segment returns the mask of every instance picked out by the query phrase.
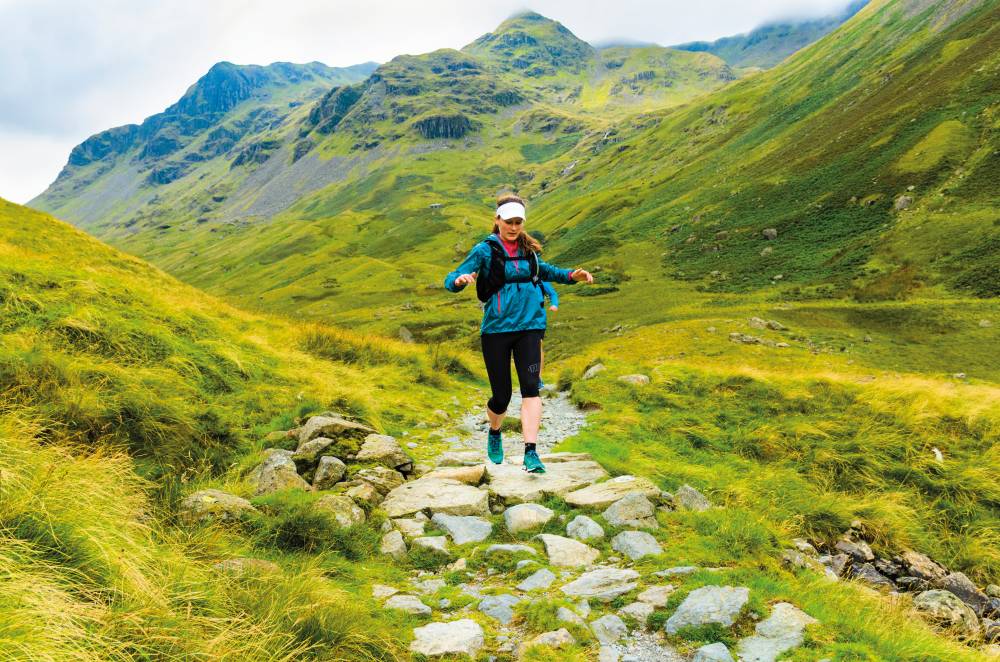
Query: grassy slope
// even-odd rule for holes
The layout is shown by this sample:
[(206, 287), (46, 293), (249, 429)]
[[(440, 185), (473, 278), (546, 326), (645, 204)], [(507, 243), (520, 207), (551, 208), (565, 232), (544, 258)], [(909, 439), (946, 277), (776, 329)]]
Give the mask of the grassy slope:
[[(649, 241), (651, 250), (666, 251), (664, 266), (674, 275), (719, 291), (765, 288), (775, 274), (815, 295), (818, 285), (872, 299), (904, 297), (924, 285), (942, 284), (984, 296), (995, 296), (997, 265), (977, 247), (995, 241), (996, 187), (996, 123), (997, 5), (986, 2), (946, 28), (934, 17), (940, 5), (909, 15), (903, 2), (869, 6), (844, 27), (771, 71), (735, 84), (687, 108), (666, 115), (654, 127), (627, 137), (620, 153), (607, 149), (597, 156), (580, 158), (575, 181), (557, 187), (536, 204), (541, 225), (554, 239), (557, 252), (572, 259), (597, 249), (609, 253), (621, 242)], [(776, 228), (780, 235), (770, 255), (762, 256), (764, 228)], [(894, 203), (904, 193), (914, 198), (909, 211), (898, 213)], [(940, 127), (963, 138), (934, 149), (945, 140)], [(948, 223), (949, 246), (940, 247), (941, 223)], [(884, 250), (885, 239), (899, 251)]]
[[(153, 267), (118, 252), (45, 215), (0, 200), (0, 560), (5, 580), (0, 591), (0, 657), (7, 659), (96, 660), (117, 659), (293, 659), (311, 652), (327, 660), (393, 657), (402, 622), (371, 619), (373, 606), (352, 591), (373, 573), (399, 571), (373, 563), (362, 568), (353, 561), (374, 554), (377, 522), (338, 534), (327, 521), (303, 521), (298, 500), (261, 503), (263, 514), (237, 530), (177, 529), (171, 525), (174, 500), (202, 486), (217, 485), (248, 495), (243, 479), (258, 457), (267, 430), (290, 427), (292, 414), (330, 408), (352, 414), (391, 434), (411, 427), (459, 389), (447, 370), (464, 370), (442, 355), (315, 326), (295, 326), (280, 320), (247, 315), (174, 280)], [(210, 569), (215, 560), (243, 555), (272, 558), (287, 570), (284, 575), (237, 581)], [(321, 549), (305, 554), (302, 541), (288, 533), (307, 525), (313, 536), (330, 534)]]
[[(465, 373), (464, 360), (342, 332), (241, 313), (44, 215), (5, 202), (0, 210), (4, 359), (0, 366), (0, 470), (4, 478), (0, 503), (0, 564), (8, 580), (0, 591), (0, 652), (6, 658), (93, 660), (203, 657), (215, 659), (391, 659), (400, 654), (414, 620), (383, 613), (368, 599), (370, 582), (401, 583), (409, 567), (381, 562), (374, 554), (381, 519), (377, 512), (366, 525), (344, 530), (310, 514), (307, 505), (319, 495), (280, 494), (254, 500), (263, 513), (233, 527), (174, 528), (171, 515), (175, 495), (211, 485), (248, 495), (247, 473), (259, 460), (265, 431), (290, 426), (290, 413), (329, 406), (360, 416), (383, 430), (423, 440), (419, 455), (433, 453), (441, 440), (418, 429), (430, 407), (441, 407), (460, 386), (447, 372)], [(614, 352), (609, 372), (640, 367), (654, 374), (654, 386), (638, 393), (607, 377), (576, 384), (574, 398), (604, 408), (572, 446), (591, 449), (614, 470), (647, 473), (666, 487), (693, 481), (730, 507), (717, 513), (664, 515), (671, 560), (726, 566), (721, 574), (700, 573), (682, 580), (675, 600), (705, 582), (750, 585), (759, 611), (770, 600), (789, 599), (822, 619), (823, 627), (812, 630), (799, 659), (836, 654), (846, 659), (972, 660), (974, 656), (909, 619), (908, 613), (846, 585), (833, 587), (781, 569), (773, 558), (779, 541), (803, 530), (822, 536), (859, 512), (876, 532), (886, 516), (916, 515), (888, 495), (838, 498), (833, 484), (820, 491), (785, 462), (784, 427), (794, 429), (797, 451), (820, 439), (854, 433), (856, 427), (822, 420), (854, 392), (811, 382), (787, 396), (780, 390), (796, 383), (787, 373), (775, 387), (732, 373), (723, 346), (704, 353), (718, 356), (720, 375), (702, 363), (649, 362), (649, 335), (628, 335), (591, 348), (596, 355)], [(211, 569), (210, 563), (236, 555), (273, 559), (284, 572), (233, 579)], [(731, 428), (734, 419), (764, 415), (766, 407), (794, 410), (799, 419)], [(698, 631), (675, 638), (685, 649), (730, 634)], [(974, 434), (994, 434), (974, 416), (967, 407)], [(575, 374), (589, 356), (565, 364), (565, 375)], [(470, 404), (453, 400), (442, 406), (453, 414)], [(452, 586), (437, 596), (467, 602)], [(645, 331), (677, 336), (683, 325)], [(955, 506), (968, 505), (967, 492), (955, 491)], [(943, 446), (950, 462), (964, 447)], [(541, 617), (524, 616), (530, 628), (542, 627)], [(980, 478), (956, 465), (965, 480)], [(208, 412), (209, 429), (194, 412)], [(930, 420), (914, 406), (908, 415)]]

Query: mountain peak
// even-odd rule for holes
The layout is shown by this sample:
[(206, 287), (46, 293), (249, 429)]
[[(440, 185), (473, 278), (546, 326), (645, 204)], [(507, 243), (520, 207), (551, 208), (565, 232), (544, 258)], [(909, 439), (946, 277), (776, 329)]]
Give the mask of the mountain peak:
[(577, 70), (594, 55), (594, 47), (580, 39), (562, 24), (532, 11), (526, 11), (512, 16), (499, 25), (494, 31), (484, 35), (461, 50), (495, 62), (502, 68), (517, 70), (530, 77), (551, 76), (561, 69)]

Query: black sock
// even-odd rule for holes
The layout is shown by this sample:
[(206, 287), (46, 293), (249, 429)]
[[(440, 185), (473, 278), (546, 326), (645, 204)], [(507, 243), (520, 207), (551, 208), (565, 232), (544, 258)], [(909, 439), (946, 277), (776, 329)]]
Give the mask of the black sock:
[(491, 426), (490, 429), (490, 434), (498, 434), (501, 432), (500, 428), (494, 429)]
[(536, 444), (534, 443), (525, 443), (525, 452), (531, 451), (535, 451), (536, 449)]

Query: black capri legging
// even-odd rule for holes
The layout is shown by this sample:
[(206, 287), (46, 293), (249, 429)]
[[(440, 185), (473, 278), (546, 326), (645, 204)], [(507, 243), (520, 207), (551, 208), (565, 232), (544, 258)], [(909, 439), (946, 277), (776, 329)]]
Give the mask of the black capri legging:
[(510, 363), (512, 355), (520, 386), (520, 391), (522, 398), (539, 396), (539, 375), (541, 359), (541, 340), (545, 332), (541, 330), (522, 331), (485, 334), (481, 335), (482, 351), (492, 392), (488, 407), (494, 414), (502, 414), (506, 412), (511, 398), (512, 386)]

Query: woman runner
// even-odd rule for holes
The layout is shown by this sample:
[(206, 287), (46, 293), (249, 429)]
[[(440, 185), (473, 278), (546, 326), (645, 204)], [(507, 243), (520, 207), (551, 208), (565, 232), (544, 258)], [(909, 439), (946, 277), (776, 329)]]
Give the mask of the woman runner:
[[(492, 233), (474, 247), (457, 269), (446, 276), (445, 288), (458, 293), (471, 283), (477, 283), (477, 293), (484, 302), (481, 330), (481, 347), (492, 393), (486, 407), (490, 428), (487, 441), (487, 455), (495, 465), (503, 462), (501, 426), (512, 395), (511, 357), (518, 375), (522, 399), (521, 420), (524, 443), (524, 470), (534, 473), (544, 473), (545, 469), (537, 454), (536, 446), (542, 408), (539, 392), (539, 375), (541, 359), (541, 340), (546, 327), (546, 313), (541, 285), (543, 281), (571, 284), (577, 282), (593, 283), (593, 275), (582, 269), (563, 269), (547, 264), (537, 257), (541, 247), (524, 229), (526, 215), (524, 201), (516, 195), (506, 194), (498, 198)], [(492, 270), (493, 265), (502, 265), (502, 269)]]

